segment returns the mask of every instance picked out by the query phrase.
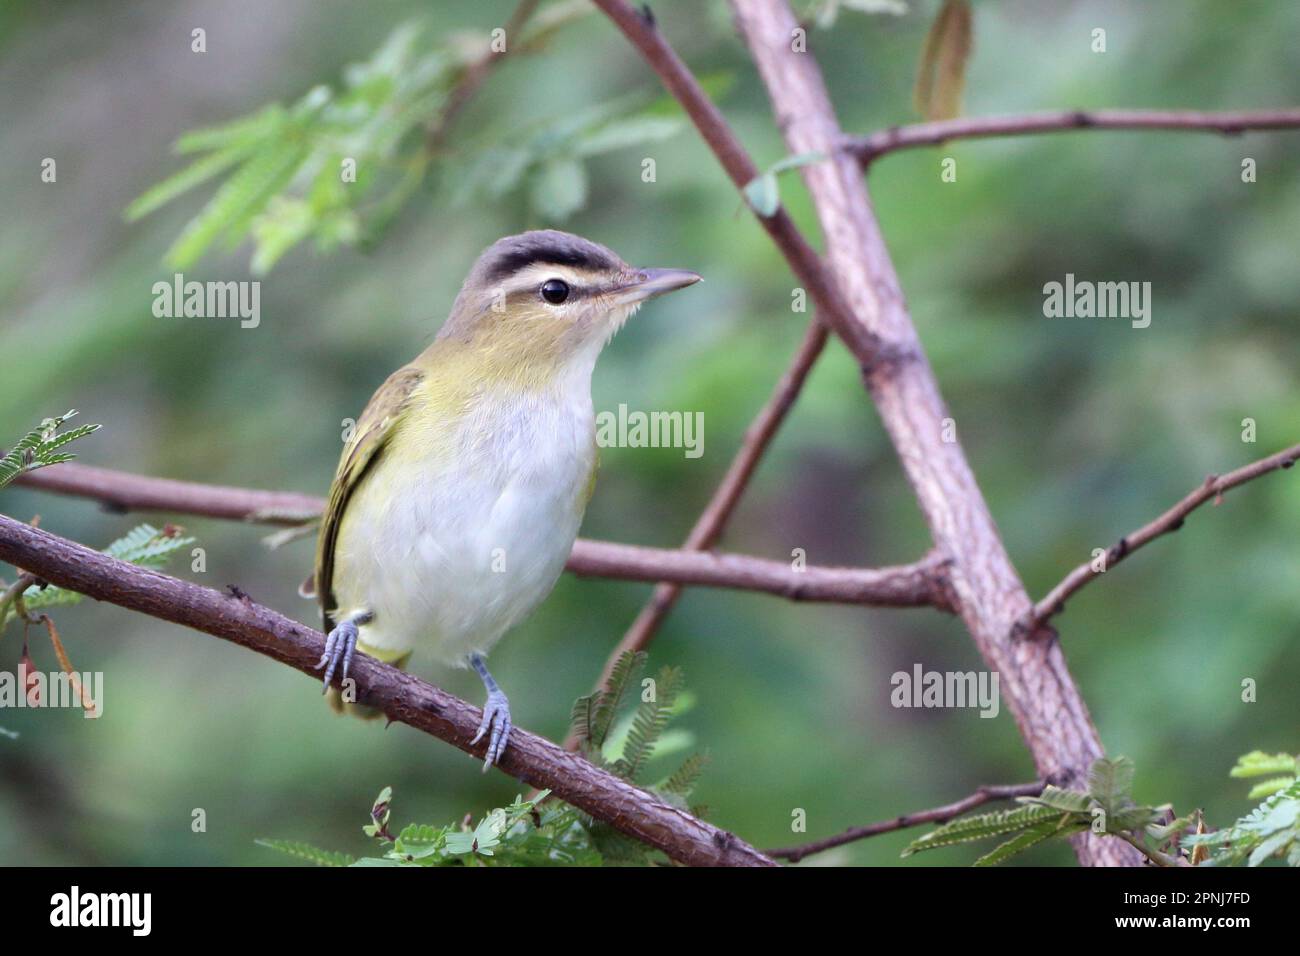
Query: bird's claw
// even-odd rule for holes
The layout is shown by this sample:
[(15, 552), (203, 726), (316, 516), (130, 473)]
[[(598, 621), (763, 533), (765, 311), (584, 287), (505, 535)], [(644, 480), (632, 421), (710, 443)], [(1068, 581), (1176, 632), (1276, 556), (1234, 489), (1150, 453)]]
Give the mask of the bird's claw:
[(323, 656), (316, 666), (317, 670), (327, 667), (324, 677), (322, 693), (327, 692), (338, 664), (342, 661), (341, 681), (346, 681), (359, 636), (357, 624), (350, 620), (345, 620), (339, 624), (328, 634)]
[(483, 717), (476, 735), (470, 743), (478, 743), (490, 729), (483, 769), (484, 773), (496, 763), (506, 748), (512, 725), (508, 700), (505, 694), (498, 689), (489, 691), (483, 710)]

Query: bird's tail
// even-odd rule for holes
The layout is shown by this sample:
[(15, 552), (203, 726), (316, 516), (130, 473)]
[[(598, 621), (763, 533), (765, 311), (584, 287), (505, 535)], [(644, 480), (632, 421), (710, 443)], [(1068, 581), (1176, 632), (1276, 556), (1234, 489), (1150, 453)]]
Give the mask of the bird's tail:
[[(326, 694), (326, 699), (331, 709), (338, 713), (369, 720), (382, 716), (383, 712), (377, 708), (345, 699), (343, 692), (331, 685)], [(411, 651), (397, 653), (380, 651), (358, 642), (357, 649), (383, 662), (404, 670), (411, 656)]]

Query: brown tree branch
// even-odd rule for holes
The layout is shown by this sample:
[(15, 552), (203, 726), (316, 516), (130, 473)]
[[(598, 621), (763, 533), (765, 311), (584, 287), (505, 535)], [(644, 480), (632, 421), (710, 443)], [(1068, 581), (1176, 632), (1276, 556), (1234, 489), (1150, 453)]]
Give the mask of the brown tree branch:
[[(683, 551), (705, 551), (716, 543), (737, 505), (753, 473), (784, 419), (793, 405), (828, 338), (828, 332), (820, 320), (814, 318), (790, 365), (779, 380), (772, 394), (746, 431), (740, 448), (732, 460), (718, 487), (692, 528), (683, 546)], [(596, 687), (597, 691), (606, 684), (618, 660), (624, 653), (644, 650), (652, 640), (657, 629), (677, 601), (682, 589), (680, 583), (661, 583), (656, 586), (651, 597), (608, 658)], [(578, 739), (571, 734), (565, 741), (566, 749), (574, 749)]]
[(880, 568), (861, 568), (810, 566), (801, 571), (792, 570), (791, 563), (709, 552), (669, 551), (603, 542), (589, 542), (597, 547), (584, 549), (583, 555), (571, 558), (569, 569), (578, 574), (629, 580), (667, 580), (682, 584), (721, 586), (773, 593), (793, 600), (857, 604), (887, 607), (933, 607), (947, 611), (953, 610), (944, 580), (945, 559), (933, 554), (913, 564)]
[[(711, 586), (765, 592), (795, 600), (905, 607), (933, 606), (950, 611), (953, 606), (946, 587), (943, 562), (933, 556), (911, 565), (876, 569), (812, 566), (796, 572), (790, 563), (747, 556), (683, 551), (578, 539), (568, 562), (567, 569), (578, 575), (641, 581)], [(22, 474), (15, 483), (48, 491), (97, 500), (115, 511), (156, 511), (271, 524), (297, 525), (321, 513), (324, 501), (311, 495), (238, 488), (150, 477), (73, 463), (62, 463)]]
[[(1175, 505), (1152, 521), (1123, 537), (1107, 551), (1103, 567), (1107, 571), (1131, 554), (1158, 537), (1180, 530), (1187, 515), (1212, 499), (1216, 506), (1228, 490), (1271, 472), (1291, 468), (1300, 457), (1300, 443), (1289, 448), (1220, 476), (1212, 475)], [(1024, 633), (1037, 632), (1040, 625), (1063, 611), (1066, 600), (1091, 581), (1105, 572), (1094, 568), (1095, 561), (1086, 561), (1075, 568), (1041, 600), (1034, 607), (1022, 626)]]
[[(323, 634), (251, 601), (122, 562), (101, 553), (0, 515), (0, 559), (55, 585), (234, 642), (319, 679), (316, 667), (324, 648)], [(552, 789), (556, 796), (680, 862), (693, 865), (772, 866), (774, 862), (732, 834), (715, 827), (598, 768), (542, 738), (516, 727), (498, 768), (533, 787)], [(482, 714), (477, 708), (417, 678), (360, 653), (351, 666), (359, 702), (380, 709), (393, 721), (407, 724), (480, 758), (484, 744), (471, 745)]]
[[(784, 0), (732, 0), (733, 11), (772, 101), (776, 119), (790, 153), (824, 153), (831, 158), (802, 168), (825, 237), (829, 266), (860, 324), (869, 330), (885, 360), (863, 361), (864, 377), (939, 551), (951, 558), (950, 577), (958, 609), (987, 666), (1000, 674), (1003, 696), (1034, 758), (1039, 777), (1081, 785), (1089, 767), (1104, 751), (1083, 700), (1066, 666), (1059, 642), (1013, 640), (1013, 626), (1031, 606), (962, 449), (946, 427), (952, 421), (907, 309), (901, 287), (856, 160), (835, 147), (844, 139), (815, 57), (791, 49), (796, 20)], [(1083, 864), (1137, 864), (1139, 857), (1131, 847), (1084, 834), (1073, 842)]]
[(975, 792), (960, 800), (935, 808), (902, 815), (888, 820), (849, 829), (838, 835), (795, 846), (765, 851), (767, 856), (796, 863), (810, 855), (863, 839), (915, 826), (934, 823), (942, 824), (987, 802), (1025, 796), (1036, 796), (1044, 790), (1044, 783), (1040, 782), (1011, 785), (981, 786)]
[(1098, 129), (1123, 130), (1164, 130), (1235, 135), (1250, 130), (1290, 129), (1300, 127), (1300, 109), (1210, 112), (1192, 111), (1098, 110), (1067, 110), (1015, 115), (961, 118), (893, 127), (864, 136), (843, 138), (839, 147), (853, 154), (864, 167), (883, 155), (900, 150), (941, 145), (953, 140), (1024, 135)]
[[(593, 0), (643, 55), (671, 94), (678, 100), (738, 190), (742, 190), (760, 172), (723, 117), (693, 75), (649, 19), (623, 0)], [(818, 316), (846, 342), (854, 353), (866, 362), (873, 359), (880, 344), (870, 330), (855, 320), (850, 305), (816, 253), (782, 207), (772, 215), (757, 217), (760, 223), (781, 251), (817, 308)]]

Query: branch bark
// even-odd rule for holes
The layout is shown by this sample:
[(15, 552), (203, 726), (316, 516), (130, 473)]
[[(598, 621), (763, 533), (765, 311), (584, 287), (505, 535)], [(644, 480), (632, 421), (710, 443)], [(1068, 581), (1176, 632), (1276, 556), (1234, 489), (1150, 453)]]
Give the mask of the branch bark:
[[(323, 634), (251, 601), (125, 563), (0, 514), (0, 559), (52, 584), (237, 643), (316, 678), (324, 643)], [(516, 727), (498, 768), (533, 787), (550, 789), (560, 798), (625, 833), (665, 852), (670, 858), (689, 865), (772, 866), (776, 863), (737, 837), (666, 803), (542, 738)], [(477, 708), (405, 672), (358, 653), (351, 666), (359, 702), (381, 709), (393, 721), (405, 723), (481, 759), (484, 745), (470, 745), (482, 715)]]
[[(951, 581), (959, 610), (987, 666), (1000, 673), (1003, 694), (1034, 759), (1039, 776), (1066, 786), (1082, 786), (1088, 767), (1105, 752), (1083, 700), (1069, 674), (1058, 642), (1014, 640), (1013, 627), (1032, 605), (1011, 562), (959, 442), (944, 440), (944, 422), (951, 419), (906, 307), (901, 287), (856, 161), (840, 152), (828, 161), (802, 168), (827, 244), (829, 262), (857, 316), (894, 360), (864, 364), (864, 377), (940, 552), (952, 558)], [(832, 152), (843, 137), (814, 57), (790, 49), (796, 20), (784, 0), (731, 0), (738, 25), (756, 61), (791, 153)], [(1130, 848), (1089, 834), (1074, 840), (1082, 864), (1136, 864), (1139, 856)]]
[(968, 811), (993, 800), (1011, 799), (1020, 796), (1036, 796), (1043, 791), (1045, 784), (1040, 781), (1027, 784), (982, 786), (969, 796), (955, 802), (931, 809), (902, 815), (892, 819), (853, 828), (835, 836), (795, 846), (765, 851), (768, 856), (796, 863), (810, 855), (863, 839), (915, 826), (933, 823), (944, 823)]
[[(1187, 515), (1212, 499), (1217, 505), (1225, 493), (1232, 488), (1274, 471), (1289, 469), (1300, 459), (1300, 443), (1221, 476), (1209, 475), (1204, 482), (1156, 519), (1123, 537), (1107, 551), (1103, 568), (1108, 571), (1129, 555), (1159, 537), (1180, 530)], [(1026, 633), (1036, 632), (1044, 622), (1063, 611), (1066, 600), (1091, 581), (1100, 576), (1104, 571), (1094, 569), (1094, 561), (1087, 561), (1076, 567), (1035, 606), (1022, 625)]]
[(1289, 129), (1300, 127), (1300, 109), (1212, 112), (1190, 111), (1100, 110), (1067, 110), (1015, 115), (961, 118), (893, 127), (864, 136), (842, 138), (840, 148), (853, 154), (864, 167), (883, 155), (906, 149), (934, 146), (961, 139), (1014, 136), (1096, 129), (1125, 130), (1163, 130), (1237, 135), (1249, 130)]
[[(793, 600), (905, 607), (933, 606), (950, 612), (953, 607), (947, 588), (943, 561), (931, 556), (913, 564), (875, 569), (813, 566), (795, 572), (790, 563), (740, 555), (674, 550), (578, 539), (566, 567), (577, 575), (649, 582), (669, 582), (765, 592)], [(65, 462), (26, 473), (16, 483), (57, 493), (97, 500), (114, 511), (158, 511), (279, 525), (297, 525), (319, 514), (325, 502), (310, 495), (221, 486), (136, 475), (110, 469)]]
[[(792, 53), (790, 41), (797, 24), (787, 5), (775, 0), (733, 0), (733, 8), (773, 102), (790, 153), (823, 152), (833, 159), (803, 168), (827, 242), (830, 270), (815, 256), (793, 255), (808, 246), (783, 211), (761, 219), (804, 284), (824, 290), (835, 308), (826, 311), (827, 321), (855, 355), (939, 549), (953, 560), (953, 593), (971, 635), (988, 665), (1001, 673), (1009, 707), (1043, 777), (1081, 786), (1088, 767), (1104, 750), (1056, 642), (1013, 641), (1012, 628), (1032, 605), (1011, 563), (959, 443), (943, 441), (944, 423), (949, 416), (907, 311), (899, 283), (854, 158), (835, 149), (845, 138), (837, 123), (819, 70), (811, 55)], [(667, 88), (678, 98), (739, 189), (753, 177), (754, 166), (720, 114), (655, 27), (622, 0), (594, 0), (645, 57)], [(1139, 854), (1086, 835), (1074, 842), (1082, 863), (1137, 865)]]

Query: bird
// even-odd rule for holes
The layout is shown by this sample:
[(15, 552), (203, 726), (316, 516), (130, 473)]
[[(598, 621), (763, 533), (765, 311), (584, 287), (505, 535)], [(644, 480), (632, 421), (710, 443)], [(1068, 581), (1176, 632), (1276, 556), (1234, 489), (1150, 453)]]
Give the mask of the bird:
[[(608, 247), (570, 233), (546, 229), (507, 236), (490, 245), (471, 267), (446, 320), (428, 348), (380, 384), (345, 441), (319, 529), (314, 570), (301, 592), (318, 599), (327, 643), (316, 669), (324, 669), (324, 692), (338, 671), (343, 688), (357, 651), (404, 669), (414, 653), (427, 653), (440, 664), (474, 669), (485, 687), (486, 699), (474, 744), (486, 738), (483, 771), (497, 763), (507, 746), (513, 725), (508, 698), (486, 666), (486, 656), (503, 635), (528, 618), (550, 593), (566, 565), (594, 485), (599, 462), (590, 382), (598, 355), (627, 320), (649, 299), (700, 282), (700, 275), (683, 269), (634, 269)], [(337, 689), (331, 702), (343, 710)]]

